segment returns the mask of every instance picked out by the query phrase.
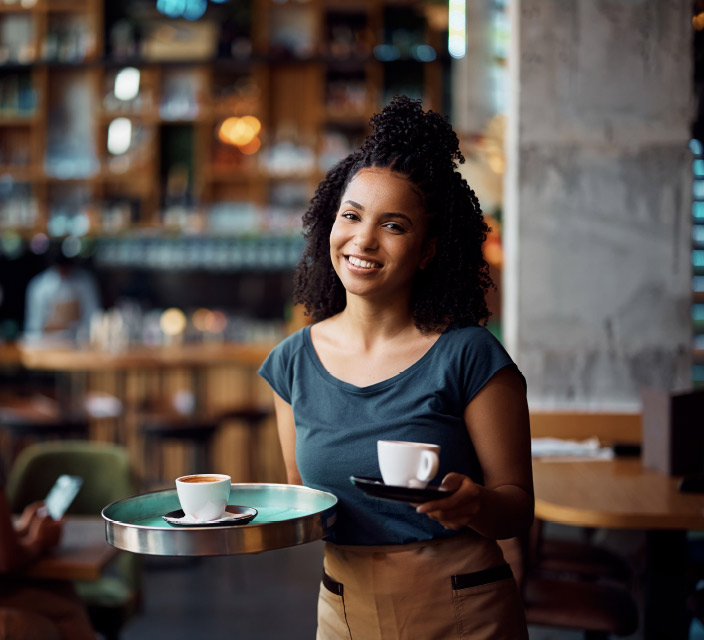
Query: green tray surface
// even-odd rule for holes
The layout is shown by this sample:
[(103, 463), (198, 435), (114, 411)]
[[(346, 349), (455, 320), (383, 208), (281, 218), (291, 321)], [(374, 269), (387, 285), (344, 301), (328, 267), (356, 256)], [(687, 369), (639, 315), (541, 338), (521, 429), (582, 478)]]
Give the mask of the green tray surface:
[[(254, 507), (259, 513), (249, 524), (232, 526), (242, 527), (282, 522), (316, 514), (335, 505), (337, 500), (331, 494), (292, 485), (280, 485), (252, 484), (244, 485), (232, 484), (228, 505)], [(184, 529), (177, 525), (170, 525), (161, 516), (181, 508), (175, 488), (171, 489), (143, 494), (114, 503), (105, 509), (105, 515), (112, 520), (132, 526), (166, 529)]]

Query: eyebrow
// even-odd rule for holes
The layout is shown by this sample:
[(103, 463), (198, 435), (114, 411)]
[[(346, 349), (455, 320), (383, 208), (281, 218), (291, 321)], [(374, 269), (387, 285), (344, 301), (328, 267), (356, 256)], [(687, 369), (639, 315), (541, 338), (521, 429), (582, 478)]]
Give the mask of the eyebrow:
[[(382, 214), (382, 217), (388, 218), (404, 219), (407, 223), (411, 224), (414, 222), (408, 216), (402, 213), (392, 212), (387, 212)], [(354, 201), (350, 200), (347, 200), (342, 203), (342, 205), (348, 204), (357, 209), (361, 211), (365, 210), (364, 206)]]
[(342, 205), (348, 204), (360, 210), (364, 211), (365, 209), (366, 208), (362, 205), (354, 201), (350, 200), (347, 200), (342, 203)]

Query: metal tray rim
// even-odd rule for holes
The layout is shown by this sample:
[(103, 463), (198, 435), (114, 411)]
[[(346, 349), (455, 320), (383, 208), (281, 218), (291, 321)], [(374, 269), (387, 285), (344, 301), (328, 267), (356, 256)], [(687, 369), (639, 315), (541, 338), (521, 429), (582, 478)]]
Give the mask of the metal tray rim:
[[(324, 498), (324, 505), (302, 505), (306, 508), (311, 507), (312, 511), (306, 514), (276, 521), (216, 527), (209, 526), (179, 527), (167, 527), (139, 524), (114, 518), (106, 514), (122, 503), (158, 500), (157, 494), (164, 494), (165, 499), (176, 499), (176, 489), (165, 489), (147, 492), (115, 501), (103, 508), (101, 514), (105, 522), (105, 530), (107, 542), (120, 549), (138, 554), (176, 556), (208, 556), (256, 553), (304, 544), (322, 539), (330, 534), (337, 517), (336, 509), (339, 499), (332, 493), (304, 486), (278, 483), (231, 483), (233, 489), (243, 491), (262, 492), (263, 502), (273, 489), (276, 501), (280, 493), (292, 490), (294, 495), (301, 495), (314, 500), (316, 495)], [(147, 514), (153, 505), (147, 504)]]
[[(151, 495), (165, 492), (166, 491), (175, 491), (175, 489), (162, 489), (147, 492), (124, 498), (114, 501), (104, 507), (101, 511), (101, 515), (106, 522), (121, 526), (126, 526), (131, 528), (148, 530), (163, 531), (171, 531), (163, 527), (136, 524), (120, 520), (116, 520), (107, 516), (105, 512), (110, 509), (115, 505)], [(323, 495), (335, 497), (335, 502), (325, 509), (319, 512), (298, 517), (302, 520), (312, 517), (319, 517), (328, 513), (329, 509), (333, 509), (337, 506), (338, 498), (331, 493), (301, 485), (291, 485), (283, 483), (231, 483), (231, 487), (235, 486), (240, 488), (269, 486), (274, 487), (299, 487), (305, 489), (309, 492), (314, 492)], [(274, 524), (272, 523), (260, 523), (252, 522), (247, 524), (247, 528), (262, 527)], [(200, 527), (192, 526), (187, 529), (191, 531), (200, 530), (211, 530), (213, 527)], [(239, 525), (231, 525), (234, 527)]]

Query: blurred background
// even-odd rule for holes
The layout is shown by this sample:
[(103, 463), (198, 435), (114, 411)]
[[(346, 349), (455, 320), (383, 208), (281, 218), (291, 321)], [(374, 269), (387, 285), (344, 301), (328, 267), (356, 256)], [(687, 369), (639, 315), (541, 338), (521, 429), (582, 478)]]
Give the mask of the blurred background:
[[(291, 304), (292, 273), (302, 249), (301, 216), (325, 172), (364, 140), (370, 116), (400, 93), (422, 100), (424, 107), (448, 115), (458, 132), (467, 162), (460, 168), (478, 194), (491, 228), (485, 252), (498, 288), (490, 293), (491, 329), (501, 336), (505, 135), (509, 98), (508, 60), (511, 36), (508, 2), (397, 2), (370, 1), (134, 0), (122, 2), (39, 0), (2, 0), (0, 8), (0, 342), (6, 395), (39, 393), (64, 403), (83, 404), (85, 393), (108, 394), (120, 402), (98, 407), (119, 414), (117, 426), (90, 425), (95, 438), (118, 438), (140, 456), (142, 445), (129, 409), (158, 404), (188, 412), (202, 399), (209, 414), (231, 404), (249, 404), (261, 386), (251, 372), (274, 344), (307, 320)], [(220, 345), (253, 347), (250, 357), (223, 357)], [(186, 372), (197, 372), (199, 391), (179, 378), (179, 356)], [(149, 350), (157, 360), (151, 377), (137, 356)], [(236, 477), (248, 460), (229, 470)], [(269, 467), (277, 473), (276, 451)], [(175, 356), (165, 363), (165, 347)]]
[[(255, 371), (273, 345), (308, 321), (291, 302), (292, 274), (302, 249), (301, 216), (325, 172), (363, 141), (370, 116), (401, 93), (450, 118), (467, 161), (459, 168), (479, 198), (491, 230), (483, 249), (497, 287), (489, 296), (491, 329), (503, 342), (527, 378), (531, 410), (640, 414), (645, 387), (674, 392), (704, 387), (704, 40), (701, 0), (241, 0), (0, 0), (0, 419), (3, 461), (9, 468), (26, 444), (42, 439), (76, 437), (119, 444), (128, 450), (142, 489), (170, 486), (175, 476), (206, 465), (239, 481), (285, 481), (268, 390)], [(317, 589), (317, 568), (309, 581)]]

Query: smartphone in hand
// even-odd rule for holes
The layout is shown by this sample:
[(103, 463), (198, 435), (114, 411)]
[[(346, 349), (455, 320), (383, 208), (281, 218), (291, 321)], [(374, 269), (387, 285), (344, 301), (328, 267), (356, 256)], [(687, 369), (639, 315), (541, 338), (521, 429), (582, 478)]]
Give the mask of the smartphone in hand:
[(58, 478), (45, 498), (45, 505), (48, 512), (54, 521), (61, 519), (77, 495), (83, 483), (83, 479), (78, 476), (63, 474)]

